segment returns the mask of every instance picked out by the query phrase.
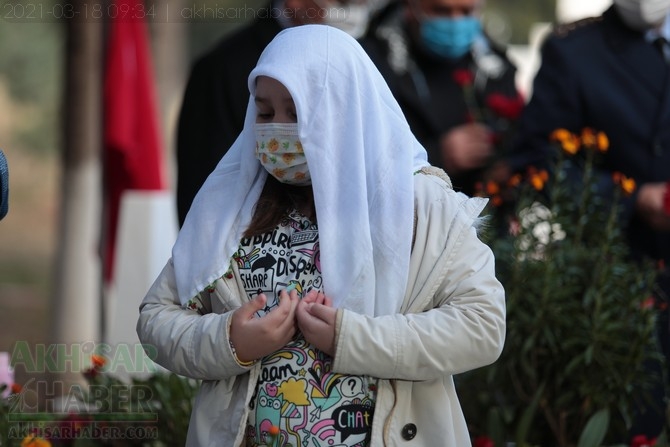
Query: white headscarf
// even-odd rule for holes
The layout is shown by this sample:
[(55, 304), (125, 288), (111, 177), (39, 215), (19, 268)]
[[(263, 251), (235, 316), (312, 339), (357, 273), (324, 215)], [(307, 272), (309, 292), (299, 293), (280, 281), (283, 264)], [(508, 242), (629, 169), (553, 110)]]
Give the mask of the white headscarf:
[(311, 176), (318, 224), (324, 292), (333, 299), (335, 307), (349, 309), (365, 315), (383, 315), (395, 313), (400, 308), (407, 282), (413, 229), (414, 201), (413, 172), (428, 164), (426, 152), (412, 134), (400, 108), (379, 72), (356, 40), (340, 30), (324, 25), (304, 25), (282, 31), (265, 49), (248, 81), (251, 94), (243, 130), (196, 196), (173, 249), (173, 259), (180, 302), (184, 304), (209, 284), (224, 274), (250, 220), (267, 175), (254, 153), (256, 108), (253, 100), (256, 77), (264, 75), (280, 81), (290, 93), (296, 106), (299, 134)]

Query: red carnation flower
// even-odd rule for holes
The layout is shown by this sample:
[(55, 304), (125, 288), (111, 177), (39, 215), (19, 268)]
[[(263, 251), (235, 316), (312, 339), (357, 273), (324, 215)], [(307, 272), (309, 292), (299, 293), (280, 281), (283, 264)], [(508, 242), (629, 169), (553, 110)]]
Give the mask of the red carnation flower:
[(504, 118), (515, 120), (520, 116), (525, 104), (522, 96), (518, 94), (514, 97), (509, 97), (499, 93), (492, 93), (486, 98), (487, 105), (494, 113)]
[(480, 436), (476, 438), (475, 438), (473, 443), (473, 447), (494, 447), (495, 445), (492, 439), (489, 438), (485, 436)]
[(464, 86), (471, 85), (474, 81), (474, 74), (470, 70), (464, 69), (458, 69), (453, 72), (453, 78), (456, 83), (462, 87)]
[(649, 439), (644, 435), (636, 435), (631, 441), (631, 447), (650, 447), (655, 446), (656, 442), (656, 438), (650, 439)]

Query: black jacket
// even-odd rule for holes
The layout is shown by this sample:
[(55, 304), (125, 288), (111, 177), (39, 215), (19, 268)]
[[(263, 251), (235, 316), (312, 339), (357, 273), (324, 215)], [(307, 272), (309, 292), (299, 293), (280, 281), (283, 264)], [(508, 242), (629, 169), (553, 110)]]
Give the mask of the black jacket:
[[(477, 106), (481, 111), (485, 109), (487, 97), (495, 92), (510, 98), (518, 95), (515, 82), (516, 69), (506, 56), (504, 50), (485, 37), (483, 50), (477, 53), (498, 67), (495, 75), (483, 73), (474, 56), (475, 50), (456, 62), (431, 55), (411, 38), (409, 29), (403, 17), (404, 2), (393, 2), (371, 22), (368, 32), (360, 42), (384, 77), (404, 112), (414, 134), (427, 151), (430, 163), (444, 168), (438, 143), (441, 136), (456, 126), (465, 124), (472, 119), (472, 111), (467, 106), (462, 87), (454, 80), (454, 73), (458, 70), (468, 70), (479, 75), (485, 82), (477, 85), (475, 90)], [(480, 172), (476, 171), (457, 175), (450, 174), (455, 188), (471, 194)], [(496, 127), (492, 122), (482, 119), (484, 123)]]
[(198, 59), (192, 68), (184, 96), (179, 118), (177, 141), (177, 207), (180, 227), (196, 194), (204, 182), (242, 130), (249, 99), (247, 80), (249, 74), (255, 66), (263, 50), (281, 29), (280, 25), (273, 19), (257, 19), (231, 36), (225, 38), (213, 49)]

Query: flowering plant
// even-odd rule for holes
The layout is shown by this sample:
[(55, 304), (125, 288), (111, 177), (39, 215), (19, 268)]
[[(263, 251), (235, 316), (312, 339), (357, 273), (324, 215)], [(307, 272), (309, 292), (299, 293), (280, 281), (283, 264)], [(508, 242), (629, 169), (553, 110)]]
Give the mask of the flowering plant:
[[(17, 383), (13, 383), (9, 386), (3, 382), (0, 386), (0, 446), (7, 446), (30, 447), (51, 447), (52, 445), (50, 441), (42, 437), (37, 433), (30, 432), (21, 438), (18, 433), (11, 433), (10, 427), (11, 425), (9, 416), (15, 404), (16, 400), (20, 395), (22, 391), (22, 386)], [(8, 395), (4, 397), (5, 391), (9, 391)]]
[[(132, 440), (126, 440), (124, 445), (158, 446), (169, 445), (185, 445), (187, 431), (195, 395), (199, 387), (199, 381), (166, 372), (156, 372), (145, 378), (132, 378), (129, 383), (114, 376), (106, 370), (107, 359), (103, 356), (93, 355), (91, 359), (92, 366), (83, 373), (92, 389), (112, 390), (116, 389), (127, 390), (127, 393), (109, 393), (102, 405), (103, 410), (93, 414), (73, 415), (80, 420), (103, 420), (110, 424), (124, 424), (131, 428), (135, 427), (135, 432), (146, 434), (145, 438), (139, 437)], [(88, 396), (90, 403), (95, 407), (100, 407), (97, 396), (93, 394)], [(138, 422), (138, 420), (144, 420), (145, 416), (151, 416), (152, 422)], [(81, 443), (74, 443), (76, 447), (80, 447)], [(95, 445), (104, 445), (97, 441)]]
[[(126, 446), (159, 447), (173, 445), (184, 445), (193, 403), (198, 386), (198, 381), (169, 373), (156, 372), (145, 378), (134, 378), (129, 381), (121, 380), (110, 373), (106, 357), (95, 354), (91, 356), (90, 367), (82, 372), (88, 383), (88, 389), (76, 396), (80, 403), (69, 408), (68, 413), (25, 413), (18, 411), (22, 390), (20, 385), (13, 383), (9, 397), (0, 399), (0, 445), (15, 447), (48, 447), (55, 446), (68, 447), (107, 446), (111, 447)], [(9, 419), (10, 413), (17, 412), (23, 416), (35, 416), (34, 422), (15, 422), (23, 419)], [(0, 393), (7, 388), (3, 383), (0, 387)], [(30, 417), (25, 421), (34, 421)], [(107, 434), (114, 436), (108, 439)]]
[(526, 174), (515, 176), (506, 185), (482, 184), (482, 195), (492, 196), (491, 205), (514, 201), (512, 216), (494, 216), (505, 220), (509, 233), (488, 241), (496, 255), (497, 273), (507, 292), (507, 336), (504, 350), (498, 362), (458, 378), (457, 387), (474, 436), (488, 434), (499, 446), (512, 439), (519, 445), (563, 446), (582, 445), (598, 446), (627, 431), (634, 402), (642, 399), (653, 378), (643, 367), (644, 363), (661, 359), (654, 340), (655, 312), (650, 302), (655, 276), (654, 268), (631, 261), (619, 222), (619, 200), (634, 191), (635, 181), (617, 172), (612, 179), (616, 186), (613, 198), (604, 198), (597, 193), (598, 160), (608, 148), (607, 135), (585, 128), (579, 136), (561, 129), (551, 135), (556, 155), (548, 169), (530, 168)]

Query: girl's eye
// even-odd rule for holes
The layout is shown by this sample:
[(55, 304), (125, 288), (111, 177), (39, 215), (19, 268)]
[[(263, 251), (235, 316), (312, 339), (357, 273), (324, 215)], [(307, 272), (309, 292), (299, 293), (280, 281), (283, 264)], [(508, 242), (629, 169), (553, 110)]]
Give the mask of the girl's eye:
[(257, 115), (258, 118), (264, 120), (271, 119), (273, 115), (272, 113), (261, 113), (260, 111)]

